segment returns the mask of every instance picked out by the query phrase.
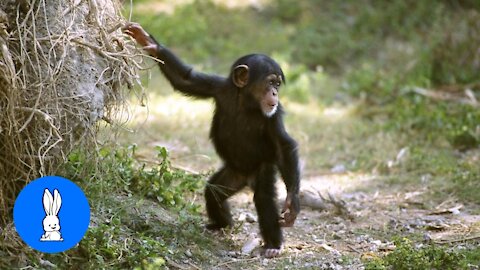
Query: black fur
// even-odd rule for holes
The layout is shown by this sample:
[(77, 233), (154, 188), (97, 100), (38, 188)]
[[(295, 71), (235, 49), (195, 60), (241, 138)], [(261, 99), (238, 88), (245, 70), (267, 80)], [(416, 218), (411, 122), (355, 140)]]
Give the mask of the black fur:
[[(280, 248), (282, 243), (282, 235), (279, 222), (279, 212), (276, 205), (275, 182), (275, 171), (279, 170), (289, 192), (295, 194), (292, 203), (294, 209), (299, 212), (298, 194), (299, 186), (299, 173), (297, 151), (297, 144), (285, 131), (282, 118), (283, 110), (279, 103), (277, 113), (270, 117), (265, 116), (261, 110), (259, 102), (254, 96), (255, 91), (265, 91), (262, 83), (269, 74), (276, 74), (286, 81), (279, 65), (272, 59), (265, 55), (259, 54), (251, 54), (238, 59), (233, 65), (230, 77), (224, 77), (196, 72), (190, 67), (186, 65), (167, 48), (159, 45), (156, 57), (165, 62), (159, 66), (174, 88), (189, 96), (200, 98), (214, 98), (216, 107), (211, 127), (210, 135), (217, 152), (224, 162), (224, 166), (212, 176), (205, 189), (206, 209), (211, 222), (206, 228), (217, 229), (232, 225), (232, 219), (226, 199), (248, 185), (254, 190), (254, 202), (257, 210), (261, 232), (267, 248)], [(248, 84), (242, 88), (237, 87), (232, 80), (233, 69), (239, 65), (248, 65), (249, 77)]]

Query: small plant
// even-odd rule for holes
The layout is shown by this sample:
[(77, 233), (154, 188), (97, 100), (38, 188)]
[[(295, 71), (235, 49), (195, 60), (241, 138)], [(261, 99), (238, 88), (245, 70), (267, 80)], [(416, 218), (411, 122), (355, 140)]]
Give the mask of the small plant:
[[(201, 187), (200, 175), (193, 175), (177, 169), (173, 168), (170, 163), (167, 149), (163, 147), (156, 147), (158, 162), (149, 168), (146, 163), (140, 163), (135, 157), (136, 145), (129, 145), (131, 146), (112, 149), (111, 147), (104, 147), (98, 151), (98, 162), (93, 161), (89, 154), (81, 151), (75, 151), (69, 157), (69, 161), (65, 166), (65, 174), (81, 183), (87, 181), (86, 178), (95, 183), (94, 185), (85, 184), (88, 193), (98, 194), (108, 190), (123, 190), (129, 193), (135, 193), (144, 197), (156, 200), (165, 206), (181, 208), (186, 205), (185, 200), (186, 194), (195, 192)], [(103, 181), (99, 179), (109, 179), (109, 181)], [(190, 209), (197, 209), (194, 205)], [(101, 166), (94, 165), (99, 163)]]
[(391, 116), (385, 127), (388, 129), (394, 129), (407, 132), (415, 131), (427, 140), (434, 141), (440, 138), (447, 139), (452, 146), (460, 150), (467, 150), (479, 146), (480, 142), (478, 131), (480, 116), (479, 110), (469, 105), (457, 104), (453, 102), (435, 101), (429, 100), (414, 94), (410, 94), (396, 99), (396, 101), (388, 105), (385, 112)]
[[(171, 166), (167, 149), (163, 147), (156, 147), (157, 158), (153, 165), (147, 165), (136, 158), (137, 145), (125, 147), (105, 146), (97, 151), (95, 158), (90, 154), (82, 150), (74, 151), (70, 156), (61, 173), (80, 184), (87, 195), (92, 209), (92, 224), (77, 248), (68, 251), (61, 255), (55, 254), (44, 257), (59, 267), (69, 268), (72, 264), (85, 269), (107, 269), (111, 267), (121, 269), (160, 269), (166, 265), (166, 258), (174, 258), (183, 256), (182, 249), (195, 243), (199, 245), (213, 245), (210, 240), (201, 234), (201, 217), (197, 215), (199, 206), (187, 202), (190, 194), (196, 192), (201, 186), (200, 176), (187, 173)], [(171, 218), (159, 217), (163, 212)]]
[[(116, 220), (113, 224), (103, 224), (97, 227), (89, 229), (83, 240), (80, 243), (78, 249), (69, 251), (68, 254), (86, 261), (91, 268), (104, 267), (109, 264), (115, 264), (116, 267), (123, 268), (130, 268), (137, 265), (145, 265), (149, 263), (159, 264), (163, 258), (158, 254), (168, 254), (168, 249), (164, 241), (154, 239), (144, 235), (140, 232), (135, 232), (131, 231), (127, 232), (120, 226), (120, 220)], [(79, 252), (81, 256), (77, 254), (70, 254), (75, 252)]]
[(132, 177), (128, 187), (133, 191), (143, 195), (148, 198), (156, 199), (161, 203), (168, 206), (179, 206), (184, 204), (185, 193), (189, 192), (191, 193), (200, 188), (199, 176), (188, 174), (183, 171), (172, 168), (169, 161), (167, 148), (161, 147), (155, 147), (158, 153), (157, 156), (160, 161), (159, 164), (149, 169), (143, 164), (137, 169), (133, 169)]
[(404, 238), (398, 238), (394, 240), (396, 249), (382, 258), (377, 258), (366, 263), (366, 269), (377, 270), (385, 269), (406, 270), (441, 269), (449, 270), (468, 269), (468, 265), (465, 259), (465, 256), (455, 251), (451, 251), (445, 248), (433, 245), (426, 246), (419, 248), (415, 247), (410, 239)]

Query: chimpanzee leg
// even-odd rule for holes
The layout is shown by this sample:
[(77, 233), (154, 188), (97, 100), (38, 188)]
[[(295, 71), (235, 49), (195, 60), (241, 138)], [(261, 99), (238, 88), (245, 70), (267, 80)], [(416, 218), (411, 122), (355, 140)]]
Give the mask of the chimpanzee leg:
[(265, 256), (270, 257), (276, 256), (279, 254), (282, 243), (282, 234), (279, 222), (279, 215), (276, 203), (276, 194), (274, 185), (275, 183), (275, 171), (273, 165), (263, 165), (256, 176), (254, 191), (254, 200), (259, 220), (260, 229), (265, 245)]
[(230, 226), (233, 224), (229, 206), (227, 199), (247, 185), (247, 178), (242, 176), (226, 167), (224, 167), (214, 174), (209, 181), (205, 189), (206, 209), (211, 222), (207, 227), (209, 229), (214, 230)]

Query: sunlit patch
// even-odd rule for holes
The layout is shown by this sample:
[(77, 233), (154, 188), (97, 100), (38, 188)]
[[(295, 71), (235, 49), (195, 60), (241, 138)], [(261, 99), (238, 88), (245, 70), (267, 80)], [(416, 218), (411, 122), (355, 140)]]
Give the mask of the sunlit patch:
[(155, 103), (154, 108), (152, 108), (152, 112), (158, 115), (162, 115), (170, 117), (187, 117), (191, 119), (195, 119), (203, 115), (208, 115), (213, 111), (212, 102), (208, 101), (196, 100), (192, 100), (191, 98), (185, 97), (179, 94), (175, 94), (165, 98), (159, 98)]
[(348, 107), (328, 107), (324, 109), (323, 114), (326, 117), (332, 119), (339, 119), (344, 117), (348, 115), (350, 111), (350, 108)]
[[(361, 189), (366, 186), (373, 185), (375, 181), (378, 181), (379, 177), (375, 175), (366, 173), (362, 173), (346, 172), (348, 173), (330, 174), (326, 174), (307, 177), (302, 179), (301, 191), (312, 191), (319, 192), (322, 194), (326, 194), (330, 193), (335, 194), (341, 194), (355, 191), (356, 190)], [(284, 185), (280, 180), (276, 185), (279, 199), (282, 200), (286, 197), (287, 193)]]
[[(165, 13), (169, 15), (173, 14), (177, 8), (180, 8), (190, 4), (192, 4), (193, 0), (176, 0), (174, 1), (147, 1), (135, 5), (136, 9), (138, 9), (138, 13), (148, 13), (152, 12), (157, 13)], [(224, 0), (215, 0), (211, 1), (214, 5), (231, 9), (242, 9), (250, 7), (254, 8), (259, 10), (263, 8), (268, 4), (270, 0), (254, 0), (246, 1)]]
[(312, 101), (307, 103), (299, 103), (284, 101), (283, 104), (286, 109), (287, 113), (292, 114), (304, 116), (313, 119), (313, 118), (325, 120), (329, 122), (334, 122), (351, 117), (352, 114), (357, 106), (353, 105), (344, 106), (336, 104), (328, 107), (322, 107), (318, 105), (318, 102), (312, 99)]
[(130, 111), (126, 113), (127, 115), (121, 116), (125, 119), (129, 119), (128, 124), (132, 126), (139, 124), (159, 121), (161, 119), (168, 118), (170, 122), (177, 122), (181, 123), (187, 121), (198, 121), (198, 119), (208, 119), (214, 111), (213, 105), (211, 101), (201, 100), (194, 100), (177, 93), (175, 93), (168, 96), (161, 96), (153, 94), (150, 94), (148, 98), (148, 105), (143, 107), (135, 104), (131, 105)]

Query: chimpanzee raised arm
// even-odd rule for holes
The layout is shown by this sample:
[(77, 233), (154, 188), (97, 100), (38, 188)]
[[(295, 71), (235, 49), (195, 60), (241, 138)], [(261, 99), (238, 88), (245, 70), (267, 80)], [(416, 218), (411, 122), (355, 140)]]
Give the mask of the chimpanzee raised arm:
[[(232, 66), (229, 77), (224, 77), (197, 72), (185, 64), (167, 48), (161, 45), (139, 25), (135, 23), (128, 23), (123, 30), (133, 38), (152, 56), (164, 62), (159, 64), (162, 71), (174, 88), (189, 96), (204, 98), (213, 97), (216, 105), (211, 127), (210, 136), (217, 152), (224, 162), (223, 167), (212, 175), (205, 189), (206, 209), (210, 220), (207, 229), (218, 229), (231, 226), (233, 222), (227, 200), (231, 196), (248, 185), (253, 189), (255, 205), (259, 219), (260, 230), (264, 241), (265, 257), (274, 257), (280, 254), (283, 240), (280, 226), (293, 226), (299, 210), (299, 195), (300, 175), (298, 163), (297, 143), (289, 136), (284, 127), (282, 117), (283, 111), (278, 99), (280, 88), (285, 79), (283, 72), (278, 64), (268, 56), (260, 54), (252, 54), (241, 57)], [(275, 182), (275, 173), (278, 169), (287, 187), (287, 196), (283, 209), (284, 218), (281, 219), (276, 203)]]
[(163, 61), (159, 65), (162, 72), (170, 82), (175, 89), (180, 91), (186, 95), (202, 98), (214, 97), (216, 91), (220, 90), (218, 87), (226, 82), (226, 78), (197, 72), (193, 70), (193, 68), (187, 65), (175, 55), (170, 50), (159, 43), (150, 35), (141, 28), (138, 24), (133, 23), (127, 25), (125, 28), (125, 32), (136, 39), (139, 44), (143, 46), (145, 50), (152, 56)]

